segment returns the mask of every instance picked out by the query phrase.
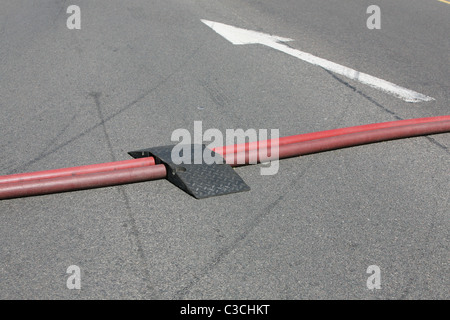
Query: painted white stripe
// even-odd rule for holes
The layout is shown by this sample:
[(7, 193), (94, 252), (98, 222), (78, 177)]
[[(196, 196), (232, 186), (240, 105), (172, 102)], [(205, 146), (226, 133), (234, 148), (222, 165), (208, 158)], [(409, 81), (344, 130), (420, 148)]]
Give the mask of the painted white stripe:
[(369, 75), (322, 58), (310, 54), (290, 47), (281, 42), (292, 41), (292, 39), (275, 36), (250, 30), (239, 28), (216, 22), (205, 20), (200, 20), (229, 41), (236, 45), (253, 44), (261, 44), (295, 57), (311, 64), (316, 65), (335, 73), (360, 82), (395, 96), (407, 102), (416, 102), (431, 101), (435, 99), (433, 98), (382, 79)]

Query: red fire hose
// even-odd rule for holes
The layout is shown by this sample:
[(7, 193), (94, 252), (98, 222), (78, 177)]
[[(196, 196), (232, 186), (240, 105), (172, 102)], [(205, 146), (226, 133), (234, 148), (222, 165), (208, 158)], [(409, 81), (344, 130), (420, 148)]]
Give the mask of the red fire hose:
[[(284, 137), (278, 140), (279, 150), (278, 157), (267, 156), (265, 151), (270, 151), (270, 147), (275, 145), (275, 141), (269, 139), (265, 150), (259, 147), (260, 142), (247, 143), (233, 146), (234, 154), (225, 154), (225, 147), (217, 148), (213, 150), (223, 155), (227, 162), (233, 166), (245, 164), (249, 164), (249, 159), (257, 159), (258, 162), (262, 162), (330, 150), (395, 139), (450, 132), (450, 116), (404, 120), (366, 125)], [(0, 176), (0, 200), (14, 198), (110, 186), (165, 178), (167, 173), (164, 165), (155, 165), (153, 157), (144, 158), (78, 167), (2, 176)]]
[(0, 199), (8, 199), (28, 196), (32, 196), (87, 189), (111, 186), (160, 179), (166, 177), (166, 169), (163, 164), (157, 165), (147, 166), (92, 173), (70, 176), (65, 176), (48, 179), (40, 179), (19, 182), (0, 184)]
[(147, 166), (156, 164), (154, 160), (151, 156), (146, 158), (143, 158), (119, 161), (75, 167), (50, 170), (33, 172), (29, 173), (23, 173), (4, 176), (0, 176), (0, 184), (4, 183), (21, 182), (34, 180), (58, 178), (60, 177), (71, 176), (93, 173), (113, 171), (117, 170)]
[(233, 166), (244, 165), (249, 163), (251, 159), (256, 159), (258, 163), (279, 159), (309, 154), (326, 151), (372, 143), (390, 140), (440, 133), (450, 132), (450, 120), (415, 124), (403, 126), (397, 126), (360, 132), (346, 134), (330, 137), (282, 145), (279, 146), (278, 156), (270, 155), (270, 148), (239, 152), (230, 156), (225, 155), (226, 162)]
[[(356, 126), (329, 130), (283, 137), (278, 139), (278, 145), (283, 145), (316, 139), (338, 136), (340, 135), (378, 129), (394, 127), (415, 124), (426, 123), (450, 120), (450, 115), (445, 116), (429, 117), (394, 121)], [(274, 141), (269, 140), (267, 141), (260, 141), (221, 147), (215, 148), (214, 151), (224, 156), (231, 149), (233, 153), (258, 149), (260, 144), (266, 142), (268, 147), (276, 145)]]

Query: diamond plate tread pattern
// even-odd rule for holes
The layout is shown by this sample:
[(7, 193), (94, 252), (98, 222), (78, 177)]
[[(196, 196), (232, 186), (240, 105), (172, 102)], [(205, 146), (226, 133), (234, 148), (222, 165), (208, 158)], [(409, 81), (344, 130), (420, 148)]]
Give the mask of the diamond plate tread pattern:
[[(223, 163), (206, 164), (202, 159), (198, 158), (197, 161), (201, 160), (202, 164), (194, 164), (194, 157), (196, 154), (193, 148), (201, 148), (202, 155), (206, 147), (203, 145), (194, 145), (184, 146), (191, 149), (191, 164), (185, 164), (177, 165), (173, 163), (171, 157), (173, 145), (150, 148), (128, 153), (135, 158), (153, 156), (157, 163), (164, 163), (168, 171), (167, 179), (177, 186), (198, 199), (246, 191), (251, 189), (234, 170), (231, 166)], [(223, 160), (220, 156), (211, 151), (211, 156), (218, 157)]]

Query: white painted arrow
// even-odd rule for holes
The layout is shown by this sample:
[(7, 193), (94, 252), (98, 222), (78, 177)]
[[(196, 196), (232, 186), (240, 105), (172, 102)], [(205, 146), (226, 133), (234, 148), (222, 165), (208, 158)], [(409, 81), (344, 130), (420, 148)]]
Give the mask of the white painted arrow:
[(332, 72), (339, 74), (353, 80), (357, 81), (388, 93), (408, 102), (414, 102), (431, 101), (435, 99), (425, 95), (384, 80), (358, 71), (330, 61), (315, 56), (310, 54), (290, 47), (282, 42), (293, 41), (293, 39), (285, 38), (245, 29), (207, 20), (200, 20), (205, 24), (211, 28), (216, 32), (235, 45), (256, 44), (261, 44), (288, 54), (304, 61), (321, 67)]

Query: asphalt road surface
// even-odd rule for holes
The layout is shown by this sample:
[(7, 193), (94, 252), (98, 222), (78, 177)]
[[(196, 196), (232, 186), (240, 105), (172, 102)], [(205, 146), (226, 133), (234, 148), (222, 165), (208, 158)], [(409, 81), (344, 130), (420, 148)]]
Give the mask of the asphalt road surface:
[[(128, 151), (171, 143), (171, 132), (180, 127), (193, 131), (194, 121), (203, 121), (203, 129), (279, 129), (282, 136), (371, 123), (450, 114), (450, 3), (436, 0), (358, 1), (226, 0), (106, 1), (8, 0), (0, 3), (0, 171), (1, 175), (129, 159)], [(277, 175), (260, 176), (260, 164), (236, 169), (252, 191), (197, 201), (165, 180), (76, 192), (0, 201), (0, 299), (449, 299), (450, 134), (391, 141), (282, 160)], [(200, 21), (204, 19), (292, 39), (289, 46), (432, 97), (434, 101), (411, 103), (260, 44), (234, 45)], [(381, 8), (381, 29), (367, 29), (368, 6), (374, 4)], [(78, 5), (81, 11), (81, 30), (67, 28), (69, 5)], [(81, 289), (68, 289), (69, 266), (79, 266)], [(368, 289), (369, 266), (379, 266), (379, 288)]]

